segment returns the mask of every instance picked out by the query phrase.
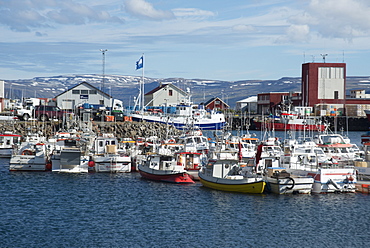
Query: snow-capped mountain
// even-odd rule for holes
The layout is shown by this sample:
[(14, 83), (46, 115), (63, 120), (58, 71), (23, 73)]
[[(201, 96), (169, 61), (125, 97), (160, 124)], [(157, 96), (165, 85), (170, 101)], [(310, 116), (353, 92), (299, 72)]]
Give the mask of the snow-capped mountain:
[[(5, 97), (12, 98), (30, 97), (49, 98), (53, 98), (67, 90), (82, 82), (87, 82), (109, 94), (115, 98), (123, 100), (126, 105), (132, 105), (135, 96), (137, 98), (139, 91), (139, 84), (141, 77), (135, 76), (105, 75), (103, 80), (103, 75), (87, 74), (85, 75), (64, 75), (49, 77), (36, 77), (32, 79), (12, 80), (5, 80)], [(236, 102), (259, 93), (268, 92), (281, 92), (300, 91), (301, 81), (300, 77), (286, 77), (276, 80), (251, 80), (229, 81), (198, 79), (170, 78), (153, 78), (145, 77), (145, 92), (152, 90), (161, 83), (172, 83), (184, 90), (190, 89), (192, 96), (192, 100), (197, 103), (204, 102), (214, 97), (218, 97), (222, 99), (232, 107), (234, 107)], [(369, 77), (346, 77), (347, 90), (360, 88), (365, 90), (370, 88), (370, 82)]]

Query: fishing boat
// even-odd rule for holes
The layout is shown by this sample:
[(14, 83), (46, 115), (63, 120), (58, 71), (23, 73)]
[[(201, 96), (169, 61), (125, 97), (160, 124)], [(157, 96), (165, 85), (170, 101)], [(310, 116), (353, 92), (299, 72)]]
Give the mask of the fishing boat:
[(252, 164), (240, 163), (238, 159), (209, 159), (205, 167), (204, 165), (199, 172), (199, 179), (203, 186), (209, 188), (224, 191), (246, 193), (257, 193), (255, 194), (263, 193), (265, 188), (266, 183), (261, 176), (256, 174), (254, 171), (255, 166)]
[(307, 117), (302, 117), (298, 115), (298, 114), (294, 112), (286, 111), (277, 116), (269, 116), (265, 118), (260, 119), (256, 119), (254, 122), (257, 130), (265, 130), (286, 131), (290, 130), (299, 131), (326, 131), (326, 125), (322, 124), (317, 118)]
[(38, 143), (34, 144), (28, 143), (20, 149), (19, 154), (12, 155), (10, 162), (9, 171), (47, 171), (51, 170), (51, 164), (49, 156), (50, 152), (49, 147), (44, 143)]
[(267, 172), (264, 177), (267, 184), (267, 191), (277, 194), (290, 194), (294, 193), (303, 194), (310, 194), (312, 190), (314, 179), (308, 176), (299, 176), (288, 173), (285, 168), (281, 167), (268, 167)]
[(305, 142), (307, 143), (298, 144), (290, 143), (291, 149), (288, 153), (286, 150), (282, 165), (289, 174), (304, 177), (312, 177), (314, 181), (312, 188), (312, 193), (325, 193), (346, 192), (350, 193), (355, 192), (356, 175), (356, 171), (353, 165), (353, 162), (349, 163), (342, 161), (339, 163), (334, 159), (326, 154), (320, 146), (312, 142)]
[(189, 175), (185, 169), (184, 165), (177, 163), (175, 156), (171, 155), (164, 155), (156, 153), (152, 153), (147, 155), (146, 159), (139, 164), (138, 167), (139, 172), (142, 178), (157, 181), (173, 183), (184, 184), (190, 184), (194, 182)]
[(361, 135), (361, 141), (362, 145), (364, 143), (370, 142), (370, 130), (365, 133)]
[(125, 154), (121, 154), (117, 152), (118, 145), (118, 141), (116, 137), (112, 134), (105, 134), (96, 138), (94, 144), (94, 153), (91, 158), (92, 158), (88, 163), (90, 171), (97, 172), (109, 172), (113, 173), (124, 172), (131, 172), (131, 158)]
[(164, 124), (168, 124), (173, 126), (178, 129), (187, 129), (188, 125), (192, 124), (198, 127), (203, 130), (220, 130), (224, 127), (226, 123), (224, 114), (213, 110), (205, 110), (203, 105), (196, 105), (189, 101), (184, 101), (177, 105), (176, 106), (176, 111), (173, 113), (163, 113), (163, 111), (135, 111), (129, 112), (125, 115), (131, 116), (133, 121), (139, 121), (156, 122)]
[(87, 150), (86, 143), (81, 141), (80, 139), (69, 138), (67, 139), (58, 140), (54, 147), (55, 147), (51, 155), (52, 171), (62, 173), (88, 173), (88, 167), (89, 157), (86, 153)]
[(362, 181), (365, 180), (370, 180), (370, 142), (367, 142), (363, 144), (364, 156), (364, 161), (354, 161), (354, 165), (356, 170), (356, 172), (358, 175), (358, 179)]
[(6, 132), (2, 134), (0, 134), (0, 157), (6, 158), (10, 158), (11, 157), (13, 152), (21, 145), (21, 135)]
[(322, 148), (325, 154), (329, 157), (335, 159), (338, 163), (347, 164), (352, 164), (356, 160), (363, 160), (362, 155), (358, 148), (356, 144), (351, 144), (349, 139), (345, 138), (341, 135), (336, 133), (330, 134), (325, 134), (325, 133), (316, 136), (314, 140), (318, 147)]
[[(307, 176), (297, 175), (287, 172), (285, 168), (282, 166), (281, 162), (286, 160), (285, 156), (282, 157), (280, 147), (273, 145), (268, 142), (264, 142), (259, 145), (257, 150), (256, 159), (256, 171), (263, 173), (263, 177), (267, 184), (266, 191), (277, 194), (293, 194), (291, 193), (307, 194), (311, 193), (314, 181), (313, 177)], [(293, 156), (286, 156), (289, 158)]]

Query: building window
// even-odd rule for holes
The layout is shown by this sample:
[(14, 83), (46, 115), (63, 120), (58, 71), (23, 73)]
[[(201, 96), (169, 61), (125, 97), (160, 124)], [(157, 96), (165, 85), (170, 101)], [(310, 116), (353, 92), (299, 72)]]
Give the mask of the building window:
[(339, 97), (338, 91), (334, 91), (334, 99), (338, 99), (339, 98), (338, 95)]
[(87, 90), (81, 90), (81, 94), (88, 94), (89, 91)]
[(97, 90), (91, 90), (90, 89), (89, 94), (97, 94)]
[(104, 105), (104, 100), (99, 100), (99, 104), (102, 105)]
[(72, 94), (80, 94), (80, 90), (72, 90)]
[(344, 68), (342, 67), (319, 67), (319, 78), (324, 79), (343, 79), (344, 77)]
[(221, 104), (220, 103), (220, 101), (216, 100), (215, 103), (217, 105)]
[(170, 97), (171, 96), (173, 95), (173, 90), (169, 90), (168, 92)]

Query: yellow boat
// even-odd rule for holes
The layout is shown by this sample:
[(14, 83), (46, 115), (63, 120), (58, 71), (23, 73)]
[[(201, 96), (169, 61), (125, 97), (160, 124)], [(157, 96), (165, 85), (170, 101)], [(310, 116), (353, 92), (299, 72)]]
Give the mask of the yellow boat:
[(203, 186), (213, 189), (225, 191), (247, 193), (263, 193), (266, 184), (262, 177), (253, 173), (253, 167), (245, 164), (239, 163), (238, 160), (232, 159), (220, 159), (218, 160), (209, 160), (206, 166), (202, 168), (199, 172), (199, 179)]

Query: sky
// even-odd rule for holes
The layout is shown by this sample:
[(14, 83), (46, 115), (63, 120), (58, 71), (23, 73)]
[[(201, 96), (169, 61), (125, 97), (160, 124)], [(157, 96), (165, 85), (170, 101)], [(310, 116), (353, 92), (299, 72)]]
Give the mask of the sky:
[[(160, 78), (180, 77), (190, 79), (203, 79), (232, 81), (243, 80), (272, 80), (284, 77), (301, 77), (301, 64), (309, 62), (323, 62), (323, 54), (326, 62), (340, 63), (345, 62), (347, 66), (347, 76), (370, 76), (369, 66), (370, 52), (370, 0), (217, 0), (29, 0), (0, 0), (0, 80), (11, 80), (74, 74), (96, 74), (141, 76), (143, 72), (145, 77)], [(144, 54), (144, 68), (136, 71), (136, 62)], [(101, 49), (106, 51), (103, 56)]]

